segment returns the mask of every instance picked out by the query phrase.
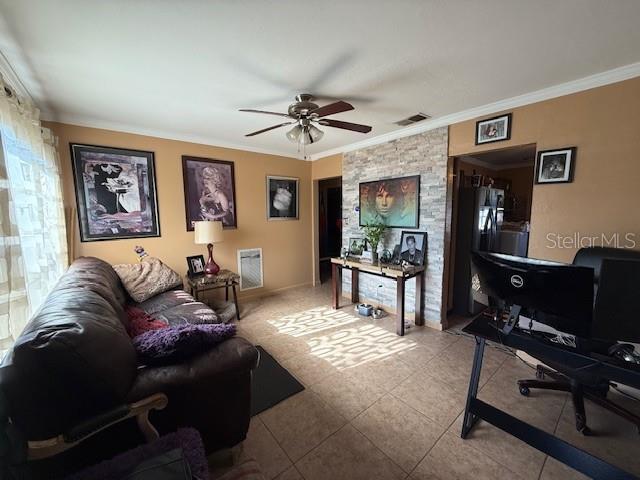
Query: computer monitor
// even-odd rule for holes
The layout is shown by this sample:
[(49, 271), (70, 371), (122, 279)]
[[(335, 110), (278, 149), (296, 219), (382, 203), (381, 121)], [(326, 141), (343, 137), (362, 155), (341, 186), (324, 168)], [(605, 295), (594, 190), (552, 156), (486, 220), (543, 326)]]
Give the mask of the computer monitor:
[(584, 338), (590, 338), (593, 312), (593, 298), (594, 272), (592, 268), (500, 254), (483, 252), (472, 252), (472, 287), (493, 299), (509, 306), (517, 306), (525, 308), (536, 321), (543, 323), (563, 332)]

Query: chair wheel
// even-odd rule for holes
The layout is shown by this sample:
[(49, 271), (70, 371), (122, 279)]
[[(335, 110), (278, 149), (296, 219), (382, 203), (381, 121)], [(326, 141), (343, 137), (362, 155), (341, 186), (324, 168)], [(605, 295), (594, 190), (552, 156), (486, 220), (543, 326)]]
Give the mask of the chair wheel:
[(520, 394), (524, 396), (529, 396), (530, 392), (530, 391), (529, 387), (525, 386), (520, 386), (519, 389)]

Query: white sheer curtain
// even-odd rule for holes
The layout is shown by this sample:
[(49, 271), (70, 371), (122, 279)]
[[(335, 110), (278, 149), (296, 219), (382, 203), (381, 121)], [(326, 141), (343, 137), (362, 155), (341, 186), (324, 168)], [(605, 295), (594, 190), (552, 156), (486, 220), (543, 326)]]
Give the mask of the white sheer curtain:
[(38, 110), (28, 101), (16, 97), (0, 77), (0, 229), (0, 358), (6, 349), (10, 347), (25, 326), (31, 315), (40, 305), (68, 265), (65, 224), (59, 164), (54, 137), (49, 130), (41, 127)]

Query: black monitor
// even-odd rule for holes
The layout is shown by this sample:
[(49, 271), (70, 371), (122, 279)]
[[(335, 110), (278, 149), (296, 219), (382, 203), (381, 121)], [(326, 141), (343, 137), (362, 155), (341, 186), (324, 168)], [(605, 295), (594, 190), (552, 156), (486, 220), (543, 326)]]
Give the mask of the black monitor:
[(592, 268), (500, 254), (483, 252), (472, 252), (472, 287), (498, 302), (511, 306), (524, 307), (536, 321), (546, 324), (560, 331), (584, 338), (590, 338), (593, 312), (594, 272)]

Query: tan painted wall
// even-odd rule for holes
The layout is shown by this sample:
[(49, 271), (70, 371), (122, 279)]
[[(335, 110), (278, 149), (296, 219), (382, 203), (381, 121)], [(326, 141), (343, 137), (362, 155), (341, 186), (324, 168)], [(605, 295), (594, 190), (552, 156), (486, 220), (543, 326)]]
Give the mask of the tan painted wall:
[(319, 159), (312, 162), (312, 179), (315, 180), (341, 176), (342, 174), (342, 160), (343, 156), (341, 153)]
[[(194, 244), (194, 234), (186, 229), (181, 155), (187, 155), (233, 161), (235, 165), (238, 229), (224, 231), (224, 242), (214, 247), (214, 257), (221, 267), (237, 271), (237, 249), (259, 247), (263, 249), (265, 290), (274, 290), (312, 282), (311, 262), (312, 249), (309, 234), (311, 230), (311, 163), (296, 159), (125, 133), (56, 123), (47, 123), (59, 138), (59, 149), (62, 165), (65, 206), (76, 208), (69, 146), (70, 142), (155, 151), (156, 178), (161, 232), (161, 237), (153, 238), (80, 243), (78, 232), (77, 218), (73, 218), (75, 256), (95, 256), (112, 263), (135, 263), (133, 248), (137, 243), (143, 245), (150, 255), (157, 256), (172, 268), (181, 273), (186, 273), (186, 256), (206, 253), (206, 246)], [(266, 178), (268, 174), (300, 177), (300, 220), (268, 222), (266, 218)], [(255, 294), (261, 290), (251, 290), (246, 293)]]
[(577, 147), (574, 181), (570, 184), (534, 185), (532, 204), (532, 222), (529, 255), (533, 257), (570, 262), (579, 246), (569, 239), (563, 248), (552, 248), (547, 236), (557, 234), (571, 238), (578, 233), (582, 237), (596, 236), (599, 244), (601, 235), (619, 234), (623, 244), (627, 233), (635, 237), (635, 248), (640, 249), (640, 171), (640, 77), (622, 82), (514, 109), (511, 140), (480, 146), (474, 146), (475, 120), (451, 125), (449, 133), (449, 155), (455, 156), (511, 146), (536, 143), (538, 151), (571, 146)]

